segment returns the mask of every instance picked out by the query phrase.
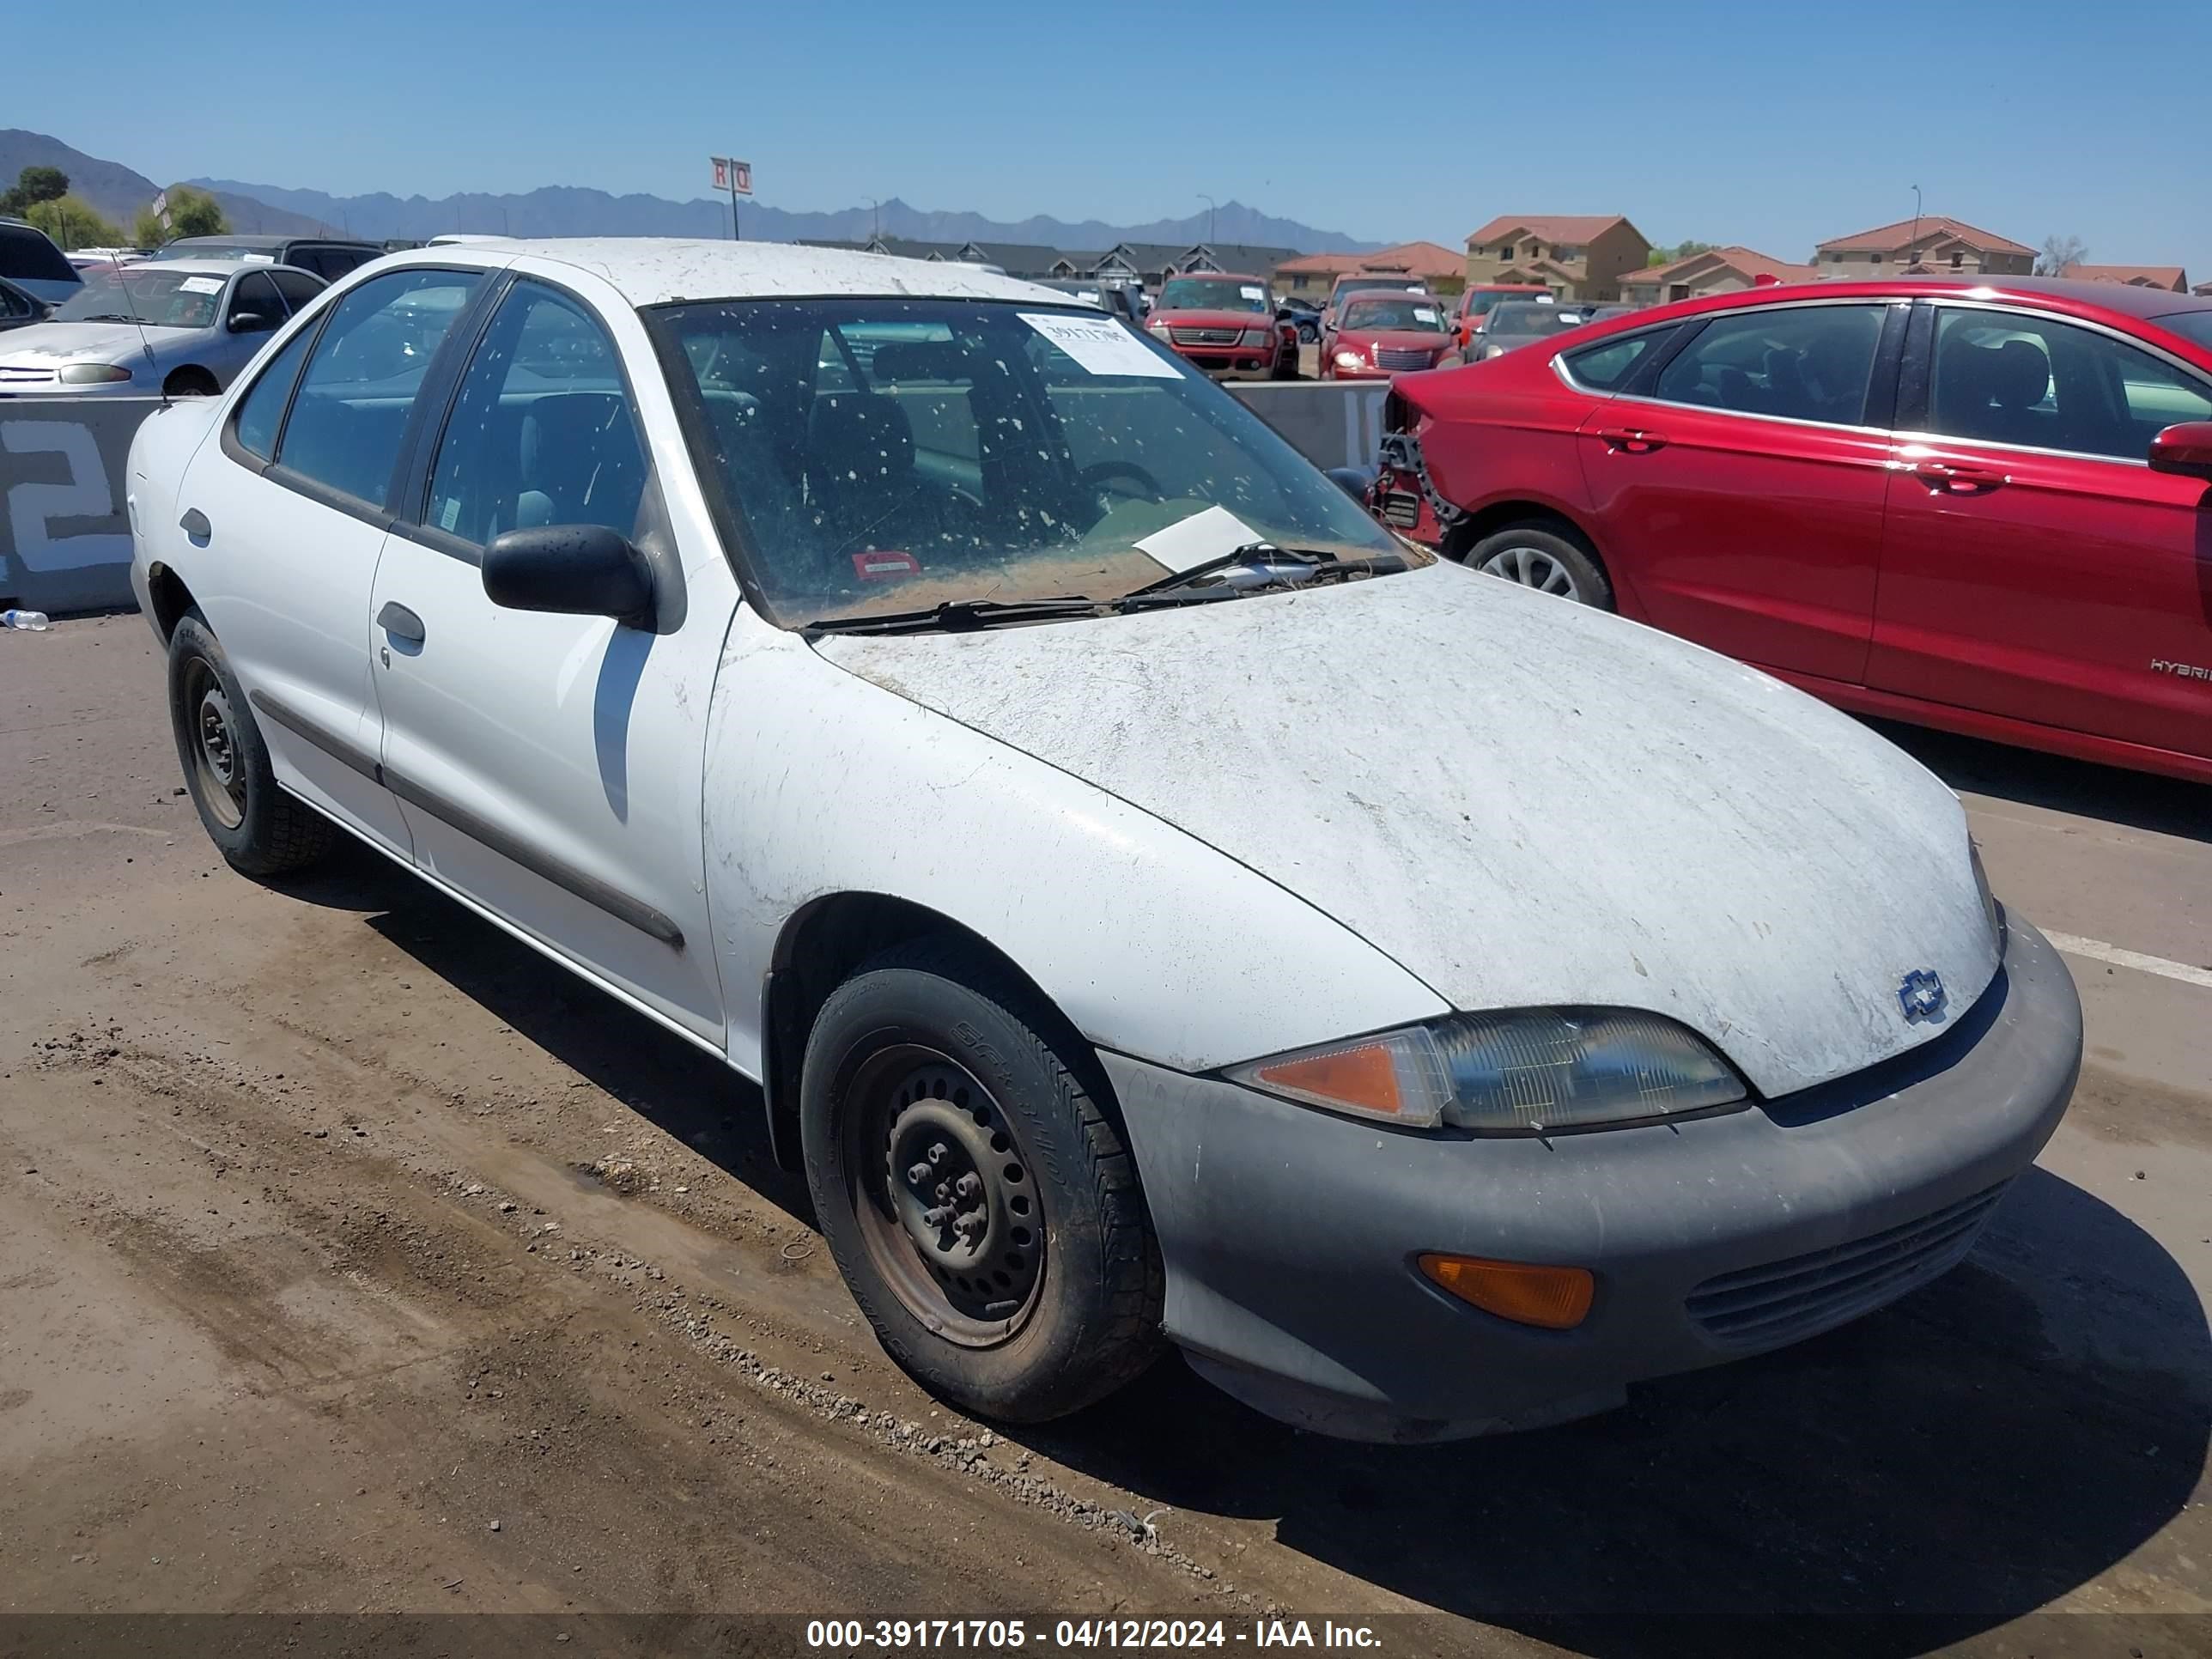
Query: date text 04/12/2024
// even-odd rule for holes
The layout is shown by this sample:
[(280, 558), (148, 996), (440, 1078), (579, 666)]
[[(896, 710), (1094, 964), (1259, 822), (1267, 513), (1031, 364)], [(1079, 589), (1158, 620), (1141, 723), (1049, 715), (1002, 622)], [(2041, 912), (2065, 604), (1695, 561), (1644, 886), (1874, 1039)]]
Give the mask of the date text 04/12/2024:
[(858, 1653), (960, 1650), (1001, 1651), (1033, 1646), (1057, 1650), (1224, 1648), (1235, 1644), (1257, 1648), (1326, 1648), (1377, 1650), (1382, 1644), (1372, 1628), (1364, 1625), (1277, 1619), (1242, 1621), (1117, 1618), (1057, 1620), (1050, 1626), (1018, 1619), (979, 1620), (809, 1620), (805, 1636), (809, 1649)]

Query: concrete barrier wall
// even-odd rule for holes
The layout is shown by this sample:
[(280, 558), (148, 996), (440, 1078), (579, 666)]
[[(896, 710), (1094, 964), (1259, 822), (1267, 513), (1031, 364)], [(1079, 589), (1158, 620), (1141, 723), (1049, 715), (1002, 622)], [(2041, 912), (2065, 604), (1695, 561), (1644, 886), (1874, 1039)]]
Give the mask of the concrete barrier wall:
[(131, 544), (125, 506), (126, 460), (137, 425), (161, 402), (158, 398), (103, 398), (0, 400), (0, 604), (58, 613), (132, 605), (128, 579)]
[(1381, 435), (1381, 411), (1389, 382), (1287, 381), (1236, 383), (1227, 388), (1308, 458), (1323, 468), (1371, 465), (1376, 462)]
[[(131, 605), (127, 575), (131, 548), (125, 507), (127, 456), (133, 433), (159, 399), (105, 398), (0, 400), (0, 603), (55, 613)], [(1388, 383), (1255, 382), (1229, 388), (1308, 458), (1324, 467), (1371, 465), (1379, 443), (1381, 408)]]

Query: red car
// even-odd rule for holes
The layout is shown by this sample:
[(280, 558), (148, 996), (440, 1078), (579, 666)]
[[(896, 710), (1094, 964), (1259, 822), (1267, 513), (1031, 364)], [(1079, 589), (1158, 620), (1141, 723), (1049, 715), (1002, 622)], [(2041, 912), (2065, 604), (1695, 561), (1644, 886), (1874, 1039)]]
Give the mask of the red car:
[(1455, 345), (1441, 302), (1426, 294), (1371, 291), (1354, 293), (1340, 301), (1333, 331), (1325, 335), (1318, 373), (1322, 379), (1386, 379), (1397, 373), (1432, 368)]
[(1252, 276), (1201, 272), (1170, 276), (1162, 284), (1145, 326), (1152, 334), (1194, 364), (1220, 379), (1293, 379), (1298, 371), (1296, 323), (1278, 317), (1279, 308), (1264, 280)]
[(2018, 278), (1899, 280), (1758, 289), (1639, 311), (1486, 362), (1398, 380), (1385, 406), (1384, 470), (1370, 499), (1382, 517), (1484, 570), (1644, 621), (1750, 662), (1850, 709), (2212, 783), (2212, 300), (2109, 283)]

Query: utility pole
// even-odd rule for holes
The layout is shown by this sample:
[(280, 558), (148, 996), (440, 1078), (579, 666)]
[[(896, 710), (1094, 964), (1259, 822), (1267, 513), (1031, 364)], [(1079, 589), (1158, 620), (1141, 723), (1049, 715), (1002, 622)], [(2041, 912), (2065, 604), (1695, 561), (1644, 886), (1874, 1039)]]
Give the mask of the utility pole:
[(1917, 246), (1918, 229), (1922, 216), (1922, 193), (1920, 186), (1915, 184), (1911, 186), (1917, 200), (1909, 253), (1912, 264), (1917, 264), (1920, 262), (1920, 251)]

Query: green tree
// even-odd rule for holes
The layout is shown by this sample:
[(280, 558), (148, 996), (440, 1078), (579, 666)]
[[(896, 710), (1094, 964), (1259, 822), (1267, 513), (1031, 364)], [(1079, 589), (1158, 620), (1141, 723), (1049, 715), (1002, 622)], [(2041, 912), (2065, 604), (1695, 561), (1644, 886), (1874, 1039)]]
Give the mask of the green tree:
[(219, 235), (228, 234), (231, 228), (221, 206), (210, 192), (184, 185), (176, 185), (167, 191), (172, 237)]
[(1652, 248), (1647, 258), (1647, 268), (1653, 268), (1674, 263), (1713, 249), (1716, 245), (1689, 240), (1669, 247), (1662, 246)]
[(70, 179), (58, 168), (45, 166), (29, 166), (21, 170), (16, 185), (0, 194), (0, 212), (23, 216), (30, 207), (63, 198), (68, 193)]
[(124, 241), (123, 229), (106, 218), (88, 203), (71, 193), (28, 205), (21, 216), (46, 234), (64, 251), (90, 246), (117, 246)]

